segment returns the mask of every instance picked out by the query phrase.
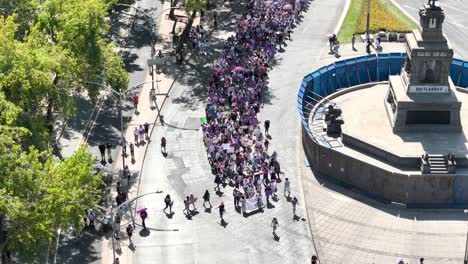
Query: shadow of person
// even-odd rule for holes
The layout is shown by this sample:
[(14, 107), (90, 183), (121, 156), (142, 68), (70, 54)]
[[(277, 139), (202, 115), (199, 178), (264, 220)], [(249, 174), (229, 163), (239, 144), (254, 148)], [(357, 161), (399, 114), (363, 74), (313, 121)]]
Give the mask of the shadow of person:
[(100, 163), (103, 165), (106, 165), (107, 163), (103, 158)]
[(267, 202), (267, 207), (268, 209), (272, 209), (276, 207), (275, 206), (269, 202)]
[(280, 237), (275, 233), (273, 233), (273, 239), (277, 242), (281, 241), (280, 240)]
[(191, 216), (195, 216), (199, 214), (198, 210), (195, 209), (190, 211)]
[(186, 213), (184, 214), (187, 219), (188, 220), (192, 220), (192, 216), (191, 213)]
[(265, 136), (267, 137), (267, 139), (271, 140), (272, 138), (273, 137), (269, 134)]
[(136, 164), (134, 163), (136, 162), (134, 156), (132, 156), (131, 161), (132, 164)]
[(219, 190), (217, 190), (216, 193), (219, 197), (223, 196), (224, 192), (223, 192)]
[(227, 222), (226, 222), (223, 218), (219, 224), (223, 227), (226, 228), (229, 223)]
[(168, 154), (167, 152), (161, 151), (162, 154), (164, 158), (167, 158)]
[(165, 213), (165, 214), (168, 219), (172, 219), (175, 213), (174, 211), (173, 211), (169, 213)]
[(135, 251), (136, 247), (133, 243), (132, 243), (128, 245), (128, 247), (131, 251)]
[(145, 237), (149, 236), (150, 232), (150, 230), (146, 228), (144, 229), (142, 229), (139, 233), (139, 234), (141, 237)]
[(301, 218), (299, 216), (295, 215), (293, 217), (293, 221), (299, 221)]
[(210, 213), (211, 215), (212, 209), (213, 208), (209, 207), (207, 209), (206, 207), (204, 211), (207, 213)]
[(109, 164), (112, 164), (113, 163), (113, 159), (111, 158), (109, 158), (108, 161)]

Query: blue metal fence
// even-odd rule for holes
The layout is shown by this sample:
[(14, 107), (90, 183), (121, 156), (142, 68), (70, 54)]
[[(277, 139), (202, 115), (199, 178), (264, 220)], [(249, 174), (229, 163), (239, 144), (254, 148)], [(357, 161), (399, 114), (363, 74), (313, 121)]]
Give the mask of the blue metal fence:
[[(314, 104), (322, 98), (333, 93), (338, 89), (379, 81), (387, 81), (390, 75), (396, 75), (400, 73), (406, 58), (406, 53), (382, 53), (377, 55), (371, 55), (353, 58), (335, 62), (335, 63), (325, 66), (305, 76), (301, 84), (298, 96), (298, 108), (301, 120), (306, 131), (310, 134), (310, 129), (307, 120), (311, 109)], [(450, 70), (450, 75), (455, 85), (462, 88), (468, 88), (468, 62), (457, 59), (453, 59)]]

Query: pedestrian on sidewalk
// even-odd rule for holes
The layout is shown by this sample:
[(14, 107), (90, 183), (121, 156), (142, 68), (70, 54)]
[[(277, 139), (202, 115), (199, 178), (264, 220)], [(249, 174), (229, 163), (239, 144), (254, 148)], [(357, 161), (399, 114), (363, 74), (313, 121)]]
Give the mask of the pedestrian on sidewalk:
[(105, 144), (101, 144), (98, 146), (101, 156), (101, 162), (104, 162), (105, 160), (105, 152), (106, 148)]
[(318, 259), (316, 255), (314, 253), (311, 258), (311, 264), (317, 264)]
[(278, 226), (279, 228), (279, 225), (278, 221), (276, 217), (273, 217), (271, 224), (271, 226), (273, 230), (273, 232), (272, 232), (275, 239), (277, 237), (276, 230)]
[(355, 45), (356, 37), (355, 39), (355, 34), (353, 34), (352, 37), (351, 41), (352, 39), (352, 50), (355, 51), (356, 50)]
[(150, 125), (146, 122), (145, 121), (144, 127), (144, 131), (146, 139), (149, 140), (149, 129)]
[(145, 134), (145, 130), (142, 124), (141, 126), (140, 124), (139, 129), (139, 134), (140, 142), (142, 143), (144, 142)]
[(274, 173), (276, 176), (277, 181), (281, 181), (280, 175), (281, 173), (281, 169), (280, 164), (276, 159), (275, 162), (273, 164), (273, 169)]
[(165, 207), (163, 211), (164, 211), (169, 207), (170, 212), (169, 210), (170, 215), (172, 212), (173, 200), (172, 202), (171, 198), (169, 194), (167, 194), (164, 200), (166, 206)]
[(214, 189), (215, 191), (220, 192), (220, 185), (222, 182), (221, 176), (218, 174), (216, 174), (215, 177), (214, 182), (216, 185), (216, 187)]
[(424, 258), (420, 258), (420, 264), (424, 264)]
[(139, 213), (142, 220), (142, 223), (143, 229), (146, 229), (145, 220), (148, 216), (146, 209), (144, 209), (139, 212), (141, 213)]
[(291, 202), (293, 207), (293, 215), (294, 217), (298, 216), (296, 214), (296, 208), (298, 204), (298, 199), (295, 197), (294, 196)]
[(107, 143), (106, 148), (109, 161), (111, 162), (112, 160), (111, 154), (112, 148), (113, 147), (111, 143)]
[(139, 99), (138, 95), (134, 95), (133, 97), (134, 111), (137, 112), (138, 102), (139, 104)]
[(114, 264), (120, 264), (119, 258), (117, 257), (116, 259), (115, 257)]
[(271, 120), (265, 120), (264, 124), (265, 132), (265, 136), (268, 136), (269, 135), (270, 121)]
[(94, 212), (91, 208), (88, 213), (89, 226), (93, 226), (95, 225), (94, 222), (96, 217)]
[(195, 201), (196, 202), (198, 198), (193, 195), (195, 194), (191, 193), (190, 196), (190, 202), (192, 205), (193, 206), (193, 210), (197, 211), (197, 209), (195, 205)]
[(284, 190), (284, 195), (285, 197), (289, 197), (290, 195), (290, 182), (287, 177), (286, 179), (285, 177)]
[(210, 200), (210, 194), (208, 190), (206, 190), (203, 196), (204, 202), (203, 201), (203, 205), (206, 209), (205, 203), (206, 205), (207, 201), (210, 206), (211, 209), (212, 206)]
[(217, 29), (218, 24), (217, 15), (215, 11), (213, 14), (213, 18), (214, 22), (213, 20), (214, 29)]
[(222, 224), (224, 222), (224, 218), (223, 218), (225, 211), (225, 206), (223, 202), (221, 202), (221, 203), (218, 207), (221, 220)]
[(162, 137), (161, 140), (161, 150), (164, 155), (166, 153), (166, 149), (167, 141), (165, 137)]
[(132, 159), (133, 161), (134, 157), (134, 144), (132, 143), (130, 143), (130, 151)]
[(183, 213), (187, 215), (185, 216), (190, 216), (190, 207), (189, 209), (190, 203), (190, 198), (188, 195), (184, 201), (184, 208)]
[(116, 230), (114, 234), (114, 236), (116, 243), (117, 250), (121, 250), (120, 239), (121, 239), (120, 235), (120, 231), (118, 230)]
[(130, 224), (129, 224), (126, 229), (126, 232), (129, 240), (129, 244), (132, 245), (133, 243), (132, 239), (133, 231), (133, 226)]
[(150, 107), (155, 107), (157, 106), (156, 101), (156, 93), (154, 89), (154, 88), (150, 90)]
[(235, 208), (238, 208), (240, 205), (240, 198), (241, 194), (239, 190), (236, 187), (233, 191), (234, 202)]
[(125, 158), (127, 155), (126, 150), (127, 152), (127, 143), (125, 138), (123, 138), (121, 142), (122, 150), (122, 156)]
[(139, 131), (137, 125), (134, 130), (134, 137), (135, 145), (137, 145), (138, 147), (139, 141)]

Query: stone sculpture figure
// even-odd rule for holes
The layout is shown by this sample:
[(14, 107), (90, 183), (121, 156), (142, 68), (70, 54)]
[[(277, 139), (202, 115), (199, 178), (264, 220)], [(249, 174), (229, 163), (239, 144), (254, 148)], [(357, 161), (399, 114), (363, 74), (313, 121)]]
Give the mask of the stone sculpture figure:
[(430, 8), (434, 8), (435, 6), (435, 2), (438, 0), (428, 0), (428, 3), (426, 3), (432, 7)]

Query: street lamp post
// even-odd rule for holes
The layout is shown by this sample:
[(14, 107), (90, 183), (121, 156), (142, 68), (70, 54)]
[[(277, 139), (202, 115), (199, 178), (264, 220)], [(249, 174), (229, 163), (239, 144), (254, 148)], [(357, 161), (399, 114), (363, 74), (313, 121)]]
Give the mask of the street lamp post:
[(366, 39), (368, 43), (370, 40), (370, 31), (369, 33), (370, 27), (370, 6), (371, 8), (370, 1), (372, 0), (368, 0), (367, 3), (367, 16), (366, 33)]

